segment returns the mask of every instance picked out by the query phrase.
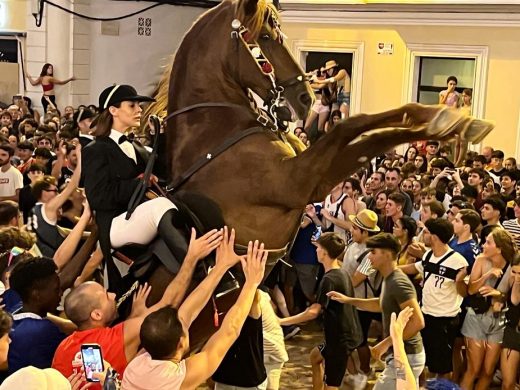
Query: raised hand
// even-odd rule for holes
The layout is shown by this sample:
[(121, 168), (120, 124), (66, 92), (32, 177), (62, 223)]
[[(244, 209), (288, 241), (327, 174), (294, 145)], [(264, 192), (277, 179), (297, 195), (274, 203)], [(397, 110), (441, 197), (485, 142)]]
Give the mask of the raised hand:
[(246, 278), (246, 283), (251, 283), (257, 286), (262, 282), (265, 270), (266, 260), (267, 262), (268, 252), (264, 248), (264, 244), (256, 240), (254, 243), (250, 241), (248, 245), (247, 255), (241, 258), (242, 267)]
[(398, 317), (395, 312), (391, 314), (390, 333), (391, 339), (402, 339), (403, 332), (409, 320), (413, 314), (413, 308), (408, 306), (399, 313)]
[(196, 232), (194, 228), (192, 228), (190, 241), (186, 257), (192, 257), (198, 260), (203, 259), (219, 246), (222, 240), (222, 231), (215, 229), (208, 232), (202, 236), (196, 239)]
[(240, 261), (240, 257), (236, 254), (234, 250), (235, 234), (235, 230), (231, 228), (231, 233), (226, 225), (222, 230), (223, 234), (222, 239), (219, 245), (216, 250), (216, 262), (218, 266), (223, 266), (227, 269), (232, 267)]
[(140, 285), (137, 291), (133, 296), (132, 311), (131, 309), (130, 318), (139, 317), (144, 314), (147, 310), (146, 302), (149, 295), (151, 291), (152, 286), (145, 283), (144, 285)]

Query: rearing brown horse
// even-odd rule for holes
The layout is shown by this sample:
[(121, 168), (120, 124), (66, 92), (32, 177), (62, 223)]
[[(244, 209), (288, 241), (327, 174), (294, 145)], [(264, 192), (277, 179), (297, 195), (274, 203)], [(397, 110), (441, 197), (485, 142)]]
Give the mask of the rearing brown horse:
[[(259, 125), (256, 112), (252, 109), (248, 89), (268, 101), (273, 98), (273, 84), (283, 87), (283, 95), (295, 115), (301, 119), (305, 118), (313, 101), (312, 92), (301, 68), (293, 58), (283, 39), (276, 10), (264, 0), (231, 0), (223, 2), (200, 17), (186, 34), (175, 56), (171, 73), (163, 78), (159, 87), (158, 101), (146, 114), (168, 110), (167, 132), (172, 180), (181, 177), (204, 155), (212, 160), (193, 174), (183, 185), (183, 189), (202, 193), (214, 200), (222, 209), (226, 224), (237, 229), (237, 243), (244, 244), (253, 239), (262, 240), (269, 249), (285, 248), (298, 227), (302, 211), (307, 203), (323, 200), (332, 187), (356, 170), (363, 163), (399, 144), (422, 139), (446, 140), (458, 135), (470, 141), (479, 142), (494, 127), (489, 123), (469, 118), (444, 107), (413, 104), (375, 115), (357, 115), (342, 121), (307, 150), (293, 135), (284, 136), (268, 129), (245, 137), (214, 158), (210, 155), (227, 139), (245, 130)], [(264, 55), (274, 70), (274, 78), (268, 75), (270, 67), (258, 62)], [(261, 49), (261, 54), (253, 48), (256, 43)], [(155, 288), (156, 298), (163, 292)], [(297, 155), (292, 145), (302, 152)]]

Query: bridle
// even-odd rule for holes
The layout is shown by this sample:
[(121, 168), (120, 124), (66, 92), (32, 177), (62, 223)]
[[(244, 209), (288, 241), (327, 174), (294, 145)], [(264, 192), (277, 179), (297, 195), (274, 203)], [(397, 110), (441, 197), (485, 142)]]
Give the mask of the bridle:
[[(263, 52), (260, 46), (248, 29), (239, 19), (235, 18), (231, 23), (231, 38), (235, 44), (235, 50), (237, 53), (240, 44), (244, 46), (253, 59), (257, 67), (262, 74), (269, 79), (271, 86), (264, 102), (267, 110), (260, 109), (256, 110), (257, 117), (256, 119), (258, 123), (274, 132), (279, 132), (281, 122), (275, 110), (280, 107), (284, 99), (283, 96), (285, 89), (307, 81), (303, 73), (283, 81), (277, 83), (274, 68)], [(164, 119), (164, 123), (176, 116), (199, 108), (216, 107), (235, 107), (243, 109), (243, 106), (225, 102), (205, 102), (191, 105), (177, 110), (167, 115)], [(276, 32), (279, 43), (283, 45), (283, 40), (285, 36), (281, 30), (281, 26), (273, 14), (270, 11), (268, 17), (272, 22), (271, 28)], [(287, 127), (282, 130), (287, 133)], [(241, 65), (237, 63), (237, 69)], [(241, 58), (237, 54), (236, 58)]]

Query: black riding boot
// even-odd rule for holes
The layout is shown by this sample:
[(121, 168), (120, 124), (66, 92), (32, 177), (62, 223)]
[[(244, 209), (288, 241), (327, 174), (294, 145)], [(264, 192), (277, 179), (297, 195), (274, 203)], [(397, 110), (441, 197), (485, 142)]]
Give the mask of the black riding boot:
[[(175, 209), (171, 209), (164, 214), (158, 226), (158, 232), (161, 237), (172, 253), (180, 265), (182, 263), (188, 249), (189, 239), (185, 239), (185, 238), (178, 229), (183, 223), (181, 214)], [(239, 288), (239, 284), (232, 273), (229, 270), (223, 277), (215, 291), (216, 296), (224, 295), (229, 292)], [(205, 277), (206, 272), (203, 268), (207, 268), (207, 262), (205, 267), (196, 267), (200, 272), (204, 272), (200, 276), (201, 280)], [(189, 226), (184, 226), (182, 227), (189, 231)]]
[(158, 232), (160, 236), (166, 245), (170, 250), (179, 264), (183, 264), (182, 263), (187, 252), (189, 240), (186, 239), (173, 224), (174, 218), (177, 213), (177, 209), (170, 209), (163, 215), (159, 223), (158, 228)]

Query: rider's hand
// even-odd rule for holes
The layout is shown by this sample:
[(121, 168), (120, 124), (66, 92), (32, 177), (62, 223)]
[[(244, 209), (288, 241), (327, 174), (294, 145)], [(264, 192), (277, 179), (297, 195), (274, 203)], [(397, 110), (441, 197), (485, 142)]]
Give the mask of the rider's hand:
[(185, 258), (191, 258), (197, 260), (203, 259), (207, 256), (221, 244), (223, 232), (216, 229), (211, 230), (202, 236), (196, 239), (196, 232), (194, 228), (192, 228), (190, 241), (187, 253)]
[(247, 255), (241, 258), (242, 266), (244, 274), (246, 279), (246, 283), (252, 283), (256, 287), (262, 282), (265, 270), (266, 260), (267, 262), (268, 252), (264, 248), (264, 244), (256, 240), (254, 243), (250, 241), (248, 245)]
[[(158, 179), (156, 175), (151, 174), (148, 181), (147, 186), (150, 187), (154, 184), (158, 183), (159, 180)], [(144, 177), (144, 173), (143, 173), (138, 176), (138, 179), (142, 180)]]

